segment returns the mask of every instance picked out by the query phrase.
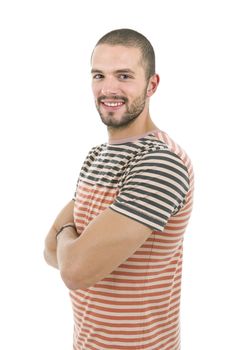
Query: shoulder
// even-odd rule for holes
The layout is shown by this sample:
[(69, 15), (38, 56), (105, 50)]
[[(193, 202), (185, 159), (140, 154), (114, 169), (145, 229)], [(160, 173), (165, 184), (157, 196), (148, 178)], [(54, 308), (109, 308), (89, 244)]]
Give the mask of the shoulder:
[(142, 180), (149, 176), (151, 180), (152, 179), (162, 182), (179, 183), (183, 185), (187, 190), (189, 187), (189, 182), (190, 182), (188, 169), (181, 158), (176, 154), (170, 150), (166, 147), (162, 147), (159, 149), (152, 149), (142, 152), (135, 160), (133, 165), (130, 170), (129, 175), (130, 176), (137, 174), (138, 178), (140, 176)]
[(99, 153), (103, 151), (106, 147), (106, 144), (104, 143), (97, 145), (91, 147), (89, 151), (86, 156), (86, 160), (90, 159), (94, 159), (95, 157), (99, 155)]
[(177, 151), (162, 139), (163, 140), (153, 137), (147, 137), (138, 144), (139, 148), (134, 160), (134, 165), (140, 164), (146, 164), (152, 166), (162, 165), (173, 168), (180, 168), (187, 172), (188, 172), (187, 167), (184, 160), (185, 159), (184, 154), (177, 145)]

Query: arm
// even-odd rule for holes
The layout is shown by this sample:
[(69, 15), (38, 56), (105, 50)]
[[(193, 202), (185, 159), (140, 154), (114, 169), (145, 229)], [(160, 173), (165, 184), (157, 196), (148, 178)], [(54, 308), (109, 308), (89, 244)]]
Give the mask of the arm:
[(45, 239), (44, 257), (47, 263), (52, 266), (56, 268), (58, 268), (57, 257), (57, 242), (56, 235), (58, 231), (64, 224), (68, 223), (72, 223), (74, 222), (73, 213), (74, 205), (74, 201), (72, 200), (64, 207), (58, 215), (53, 224)]
[(69, 227), (63, 230), (58, 237), (57, 257), (59, 269), (64, 282), (69, 289), (75, 289), (86, 288), (94, 284), (104, 278), (136, 251), (145, 241), (151, 233), (152, 229), (132, 219), (114, 211), (108, 208), (91, 221), (80, 237), (77, 237), (74, 229)]
[(153, 230), (162, 232), (172, 214), (177, 212), (184, 204), (189, 187), (189, 174), (181, 159), (175, 154), (166, 150), (149, 152), (142, 156), (126, 179), (114, 203), (93, 219), (78, 238), (74, 229), (70, 228), (64, 229), (58, 237), (57, 258), (61, 276), (68, 288), (73, 289), (82, 289), (93, 285), (107, 276), (130, 257), (146, 240)]

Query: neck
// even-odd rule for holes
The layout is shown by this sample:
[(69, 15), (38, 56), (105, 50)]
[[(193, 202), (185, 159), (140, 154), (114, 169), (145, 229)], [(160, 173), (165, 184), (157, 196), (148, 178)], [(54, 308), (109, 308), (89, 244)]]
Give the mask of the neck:
[(144, 120), (144, 118), (140, 119), (140, 117), (136, 119), (133, 123), (125, 127), (121, 128), (112, 128), (108, 127), (108, 131), (109, 141), (110, 143), (115, 141), (119, 139), (123, 139), (135, 137), (139, 135), (141, 135), (153, 130), (157, 129), (156, 125), (153, 122), (150, 117), (149, 112), (147, 116)]

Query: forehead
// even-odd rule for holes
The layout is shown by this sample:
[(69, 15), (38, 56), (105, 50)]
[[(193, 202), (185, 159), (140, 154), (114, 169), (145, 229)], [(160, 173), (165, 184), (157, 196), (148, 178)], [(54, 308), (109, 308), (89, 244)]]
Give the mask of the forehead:
[(127, 47), (120, 45), (115, 45), (115, 46), (104, 44), (100, 44), (94, 49), (92, 57), (92, 68), (102, 70), (111, 70), (126, 69), (126, 68), (134, 70), (138, 70), (141, 66), (140, 62), (141, 58), (141, 53), (139, 48), (133, 47)]

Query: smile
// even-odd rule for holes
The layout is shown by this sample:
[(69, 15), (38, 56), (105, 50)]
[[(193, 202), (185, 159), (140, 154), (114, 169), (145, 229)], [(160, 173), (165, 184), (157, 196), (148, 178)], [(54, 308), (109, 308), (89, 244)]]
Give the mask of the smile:
[(106, 106), (111, 107), (116, 107), (121, 106), (125, 103), (121, 102), (103, 102), (105, 101), (101, 102)]
[(108, 100), (103, 99), (101, 100), (100, 101), (100, 102), (103, 108), (107, 111), (111, 111), (111, 112), (115, 111), (120, 110), (123, 105), (125, 105), (125, 101), (121, 100)]

